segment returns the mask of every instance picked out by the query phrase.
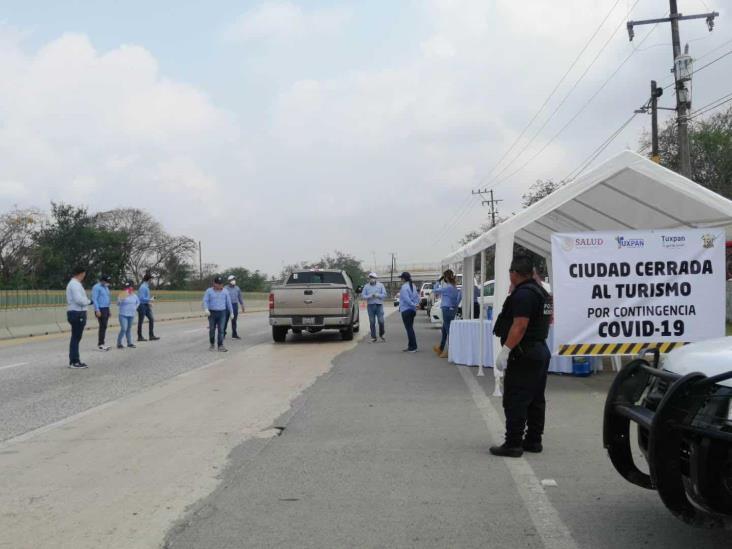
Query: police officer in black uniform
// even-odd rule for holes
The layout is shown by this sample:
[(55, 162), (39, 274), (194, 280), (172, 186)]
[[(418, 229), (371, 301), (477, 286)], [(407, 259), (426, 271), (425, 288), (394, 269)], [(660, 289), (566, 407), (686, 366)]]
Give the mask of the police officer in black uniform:
[(538, 453), (542, 451), (542, 438), (545, 420), (545, 392), (550, 353), (546, 344), (552, 312), (551, 296), (533, 278), (533, 265), (531, 259), (525, 256), (516, 256), (510, 266), (510, 278), (513, 291), (506, 299), (501, 312), (495, 323), (494, 334), (499, 337), (503, 346), (496, 360), (495, 368), (505, 371), (503, 405), (506, 417), (506, 432), (504, 445), (489, 448), (491, 453), (498, 456), (519, 457), (526, 451)]

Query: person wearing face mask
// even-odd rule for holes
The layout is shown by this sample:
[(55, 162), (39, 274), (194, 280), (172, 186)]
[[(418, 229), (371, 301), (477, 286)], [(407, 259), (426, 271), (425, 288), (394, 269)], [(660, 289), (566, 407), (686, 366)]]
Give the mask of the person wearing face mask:
[(203, 298), (203, 308), (209, 320), (209, 337), (210, 345), (209, 350), (214, 352), (215, 348), (214, 343), (217, 342), (219, 352), (228, 352), (224, 345), (224, 329), (227, 313), (233, 316), (233, 309), (231, 300), (228, 292), (224, 288), (223, 278), (220, 276), (216, 276), (213, 281), (213, 286), (207, 289)]
[(241, 306), (241, 312), (244, 313), (245, 309), (242, 292), (236, 283), (236, 279), (234, 275), (230, 275), (227, 280), (228, 282), (226, 289), (229, 295), (231, 301), (233, 312), (230, 316), (227, 310), (226, 323), (224, 329), (224, 336), (226, 336), (229, 320), (231, 318), (232, 339), (241, 339), (237, 332), (237, 322), (239, 311), (239, 306)]
[(377, 342), (376, 329), (376, 323), (378, 319), (379, 331), (379, 337), (383, 343), (385, 340), (385, 328), (383, 303), (387, 295), (384, 285), (378, 281), (378, 277), (376, 273), (372, 272), (368, 275), (368, 284), (362, 289), (361, 297), (367, 301), (367, 310), (370, 324), (371, 342), (373, 343)]
[(105, 345), (105, 340), (110, 314), (110, 306), (111, 300), (109, 287), (111, 280), (110, 275), (101, 275), (98, 282), (93, 286), (91, 295), (96, 317), (99, 325), (98, 338), (98, 349), (101, 351), (108, 351), (109, 347)]
[(412, 281), (411, 274), (407, 272), (403, 272), (400, 276), (403, 284), (400, 290), (400, 296), (399, 307), (400, 311), (408, 338), (408, 345), (404, 352), (417, 353), (417, 342), (413, 326), (416, 313), (416, 308), (420, 300), (419, 295)]
[(135, 348), (132, 339), (132, 326), (134, 322), (134, 317), (140, 302), (138, 297), (135, 292), (132, 282), (128, 281), (124, 283), (123, 290), (118, 297), (117, 304), (119, 308), (119, 319), (120, 331), (117, 338), (117, 349), (124, 349), (122, 342), (125, 337), (128, 348)]
[(457, 287), (457, 283), (455, 275), (451, 269), (447, 269), (440, 278), (438, 286), (434, 288), (433, 294), (440, 297), (441, 301), (441, 310), (443, 321), (440, 344), (433, 347), (434, 352), (441, 358), (448, 358), (448, 352), (446, 346), (448, 345), (451, 322), (455, 319), (462, 297), (462, 293)]
[(151, 274), (148, 272), (143, 275), (143, 281), (140, 285), (138, 291), (140, 303), (138, 311), (137, 341), (147, 341), (142, 334), (144, 319), (147, 318), (149, 322), (149, 341), (155, 341), (161, 339), (154, 335), (154, 318), (152, 310), (152, 303), (154, 300), (149, 287), (149, 283), (152, 278)]

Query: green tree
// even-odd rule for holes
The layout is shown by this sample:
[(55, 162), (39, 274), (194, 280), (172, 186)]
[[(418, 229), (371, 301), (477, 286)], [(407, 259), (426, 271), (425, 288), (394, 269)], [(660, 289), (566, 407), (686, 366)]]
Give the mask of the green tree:
[(227, 270), (222, 276), (234, 275), (237, 279), (237, 283), (243, 292), (262, 292), (267, 290), (268, 285), (267, 276), (258, 270), (252, 271), (244, 267), (236, 267)]
[(35, 209), (20, 209), (16, 207), (6, 213), (0, 215), (0, 288), (20, 288), (29, 286), (34, 268), (32, 255), (34, 238), (43, 221), (43, 214)]
[(124, 278), (124, 271), (127, 258), (126, 237), (124, 233), (105, 230), (96, 226), (93, 217), (88, 214), (86, 208), (63, 204), (52, 203), (50, 220), (34, 236), (33, 260), (34, 264), (34, 282), (37, 287), (48, 288), (62, 288), (68, 280), (75, 265), (86, 266), (88, 278), (94, 279), (103, 274), (109, 274), (116, 282)]
[[(709, 189), (728, 198), (732, 198), (732, 107), (724, 112), (717, 113), (707, 118), (693, 121), (689, 126), (690, 152), (691, 158), (692, 180)], [(679, 173), (677, 128), (675, 119), (669, 119), (659, 133), (660, 164)], [(647, 132), (641, 139), (641, 145), (646, 148), (650, 148), (651, 137)]]
[(336, 269), (345, 271), (349, 275), (355, 286), (363, 285), (366, 281), (367, 275), (365, 271), (361, 260), (350, 254), (337, 250), (331, 255), (326, 255), (314, 262), (301, 261), (301, 262), (285, 266), (280, 273), (280, 280), (283, 281), (291, 272), (304, 269), (316, 268), (325, 269)]
[(544, 180), (540, 179), (530, 186), (528, 191), (522, 195), (522, 206), (526, 208), (548, 196), (558, 189), (561, 185), (550, 179)]

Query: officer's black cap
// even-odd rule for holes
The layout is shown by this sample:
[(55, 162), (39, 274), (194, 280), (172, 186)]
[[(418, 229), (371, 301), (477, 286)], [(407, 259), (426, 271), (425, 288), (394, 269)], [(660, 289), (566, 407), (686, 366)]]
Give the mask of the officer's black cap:
[(223, 278), (220, 276), (216, 276), (213, 281), (216, 284), (222, 284), (223, 282)]
[(111, 282), (111, 276), (105, 274), (100, 277), (100, 280), (104, 282)]
[(523, 256), (514, 257), (510, 267), (510, 271), (513, 271), (523, 276), (531, 276), (533, 273), (533, 267), (534, 269), (533, 261), (527, 256)]

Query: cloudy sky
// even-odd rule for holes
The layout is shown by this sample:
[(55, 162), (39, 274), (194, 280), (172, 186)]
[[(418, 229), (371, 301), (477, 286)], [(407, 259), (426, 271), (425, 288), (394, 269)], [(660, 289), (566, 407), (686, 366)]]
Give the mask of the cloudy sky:
[[(538, 178), (562, 179), (583, 163), (647, 98), (650, 78), (668, 84), (672, 56), (669, 25), (637, 28), (635, 41), (629, 43), (624, 20), (664, 16), (669, 6), (665, 0), (379, 0), (154, 1), (0, 0), (0, 209), (14, 205), (46, 207), (51, 200), (84, 204), (93, 210), (124, 206), (146, 208), (171, 231), (203, 241), (204, 261), (279, 272), (281, 265), (339, 249), (355, 254), (367, 263), (387, 264), (392, 251), (401, 263), (436, 261), (452, 249), (464, 233), (477, 227), (488, 215), (470, 189), (494, 186), (504, 216), (520, 208), (520, 195)], [(683, 14), (714, 9), (722, 13), (712, 34), (702, 20), (682, 23), (682, 38), (701, 65), (732, 49), (732, 15), (721, 0), (678, 0)], [(693, 101), (698, 107), (732, 91), (732, 55), (695, 76)], [(650, 124), (649, 116), (637, 116), (596, 161), (628, 148), (638, 149), (639, 136)], [(504, 156), (597, 29), (597, 35), (516, 147)], [(670, 107), (673, 97), (669, 89), (662, 103)]]

